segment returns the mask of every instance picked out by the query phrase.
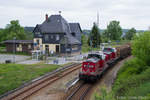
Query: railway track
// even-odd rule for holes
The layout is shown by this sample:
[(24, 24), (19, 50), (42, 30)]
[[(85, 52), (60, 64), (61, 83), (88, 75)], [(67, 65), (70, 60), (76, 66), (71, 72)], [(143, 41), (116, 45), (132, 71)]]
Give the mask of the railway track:
[(70, 66), (66, 66), (68, 67), (62, 68), (63, 69), (57, 71), (53, 74), (47, 75), (43, 77), (42, 77), (39, 79), (34, 80), (34, 82), (30, 84), (29, 85), (24, 87), (21, 89), (19, 89), (19, 90), (12, 93), (7, 96), (6, 96), (0, 99), (5, 100), (23, 100), (29, 97), (43, 88), (44, 88), (49, 85), (63, 77), (80, 68), (80, 64), (73, 64)]
[(92, 84), (88, 83), (81, 82), (79, 86), (65, 99), (68, 100), (84, 100), (84, 99), (86, 95), (92, 87)]
[(105, 69), (105, 73), (103, 73), (103, 75), (101, 77), (97, 82), (93, 83), (84, 83), (83, 81), (79, 81), (78, 84), (80, 85), (78, 85), (74, 88), (73, 89), (75, 90), (69, 92), (72, 92), (68, 94), (67, 95), (64, 100), (86, 100), (87, 98), (87, 96), (88, 94), (95, 84), (97, 84), (102, 81), (102, 80), (105, 76), (106, 75), (112, 70), (114, 66), (115, 66), (120, 62), (123, 60), (116, 60), (118, 61), (106, 70)]

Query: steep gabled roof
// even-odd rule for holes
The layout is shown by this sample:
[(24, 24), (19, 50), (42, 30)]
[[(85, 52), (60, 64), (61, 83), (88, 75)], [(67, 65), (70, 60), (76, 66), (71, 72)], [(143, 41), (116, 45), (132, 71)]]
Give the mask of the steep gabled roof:
[(71, 31), (71, 32), (75, 32), (79, 33), (76, 31), (80, 31), (81, 34), (82, 32), (82, 31), (79, 23), (69, 23), (69, 24)]
[(33, 31), (34, 32), (41, 32), (41, 25), (39, 24), (37, 24)]
[(81, 37), (82, 31), (79, 23), (69, 23), (70, 29), (71, 29), (71, 33), (75, 33), (75, 38), (79, 40), (81, 43)]
[(41, 25), (40, 25), (36, 27), (41, 29), (39, 30), (43, 33), (55, 33), (53, 34), (58, 33), (65, 33), (66, 34), (68, 39), (68, 43), (73, 44), (81, 44), (81, 42), (70, 34), (71, 33), (70, 24), (68, 24), (68, 22), (60, 15), (51, 15), (48, 19), (44, 21)]
[(64, 23), (66, 22), (62, 17), (61, 15), (51, 15), (50, 17), (41, 24), (41, 32), (44, 33), (65, 33), (64, 27)]

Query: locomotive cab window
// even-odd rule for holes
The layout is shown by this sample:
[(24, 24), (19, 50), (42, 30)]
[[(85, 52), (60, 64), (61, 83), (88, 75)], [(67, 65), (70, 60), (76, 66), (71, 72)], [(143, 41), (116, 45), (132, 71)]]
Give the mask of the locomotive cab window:
[(101, 59), (101, 56), (96, 54), (89, 54), (87, 58), (96, 58)]
[(103, 51), (106, 52), (114, 52), (114, 49), (110, 48), (104, 48)]

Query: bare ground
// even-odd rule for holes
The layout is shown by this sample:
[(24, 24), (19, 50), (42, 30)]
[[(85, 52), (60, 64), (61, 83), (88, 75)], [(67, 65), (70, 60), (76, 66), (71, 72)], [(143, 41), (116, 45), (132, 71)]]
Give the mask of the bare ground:
[[(62, 100), (65, 94), (66, 88), (67, 90), (66, 84), (73, 79), (78, 76), (79, 70), (78, 70), (76, 71), (75, 71), (64, 77), (58, 80), (47, 87), (42, 89), (35, 94), (26, 99), (27, 100)], [(61, 73), (60, 74), (61, 76)]]

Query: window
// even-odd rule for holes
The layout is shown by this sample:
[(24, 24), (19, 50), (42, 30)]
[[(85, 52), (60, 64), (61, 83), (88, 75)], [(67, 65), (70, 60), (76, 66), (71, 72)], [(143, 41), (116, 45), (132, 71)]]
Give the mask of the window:
[(31, 49), (31, 44), (29, 44), (28, 47), (28, 49)]
[(60, 37), (58, 36), (60, 35), (56, 35), (56, 40), (59, 40)]
[(45, 41), (48, 41), (49, 39), (48, 35), (45, 35)]
[(55, 36), (51, 35), (51, 39), (55, 38), (53, 37)]
[(72, 48), (72, 50), (78, 50), (78, 45), (73, 45)]
[(86, 58), (95, 58), (102, 59), (100, 55), (94, 54), (88, 54), (88, 57)]
[(17, 44), (16, 47), (19, 48), (19, 44)]
[(60, 22), (60, 20), (57, 20), (57, 22)]
[(73, 34), (71, 35), (75, 37), (75, 33), (74, 32), (70, 34)]
[(39, 45), (39, 39), (36, 40), (37, 45)]

